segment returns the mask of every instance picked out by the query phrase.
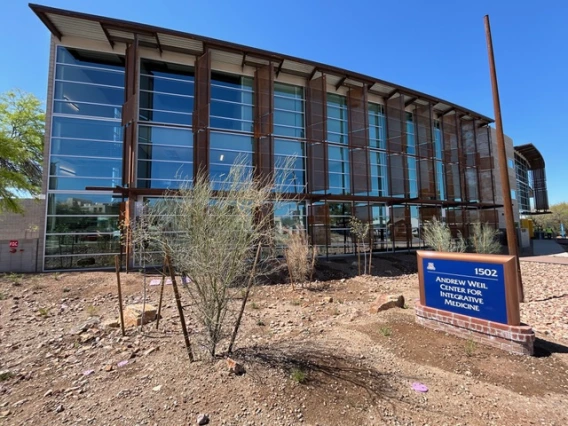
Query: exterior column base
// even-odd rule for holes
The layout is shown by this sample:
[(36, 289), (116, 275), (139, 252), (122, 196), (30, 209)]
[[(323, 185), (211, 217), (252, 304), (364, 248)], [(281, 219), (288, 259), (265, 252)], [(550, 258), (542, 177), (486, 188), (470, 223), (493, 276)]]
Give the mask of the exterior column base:
[(504, 350), (511, 353), (522, 355), (533, 355), (535, 335), (531, 327), (526, 325), (514, 326), (471, 317), (425, 306), (418, 301), (415, 305), (416, 323), (432, 329), (444, 332), (466, 339), (470, 339), (476, 342)]

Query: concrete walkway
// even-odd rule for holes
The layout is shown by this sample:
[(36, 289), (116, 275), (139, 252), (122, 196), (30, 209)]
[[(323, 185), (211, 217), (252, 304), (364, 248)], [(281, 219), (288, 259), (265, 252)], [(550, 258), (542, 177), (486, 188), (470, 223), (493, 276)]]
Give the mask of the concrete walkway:
[(521, 256), (520, 260), (523, 261), (548, 263), (563, 264), (568, 265), (568, 253), (563, 246), (557, 243), (554, 239), (546, 240), (545, 239), (541, 240), (531, 240), (533, 254), (529, 256)]

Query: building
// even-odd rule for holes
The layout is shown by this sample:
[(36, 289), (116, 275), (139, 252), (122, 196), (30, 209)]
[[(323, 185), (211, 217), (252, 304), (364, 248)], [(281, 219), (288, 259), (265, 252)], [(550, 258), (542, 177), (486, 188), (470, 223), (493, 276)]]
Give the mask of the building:
[[(549, 214), (549, 208), (544, 159), (536, 147), (532, 144), (514, 146), (513, 140), (505, 134), (504, 139), (507, 157), (508, 173), (510, 185), (514, 219), (517, 227), (521, 227), (521, 219), (529, 218), (534, 215)], [(494, 166), (495, 185), (497, 189), (495, 193), (495, 203), (503, 206), (503, 196), (501, 190), (501, 178), (498, 167), (497, 159)], [(498, 225), (500, 229), (505, 229), (505, 218), (503, 208), (498, 208)], [(491, 128), (492, 151), (496, 153), (497, 149), (495, 128)]]
[[(214, 186), (239, 155), (259, 177), (275, 175), (281, 190), (290, 195), (290, 202), (272, 209), (276, 223), (303, 223), (323, 255), (353, 253), (348, 222), (352, 215), (373, 223), (372, 242), (374, 250), (410, 249), (421, 246), (421, 224), (435, 216), (444, 217), (454, 231), (468, 235), (470, 224), (477, 219), (498, 225), (495, 174), (489, 118), (468, 109), (424, 93), (336, 67), (204, 37), (141, 24), (36, 5), (30, 6), (52, 35), (48, 90), (45, 163), (46, 220), (42, 228), (43, 270), (104, 267), (114, 265), (114, 256), (122, 251), (117, 232), (119, 221), (133, 219), (138, 205), (192, 180), (199, 169), (207, 171)], [(280, 180), (282, 160), (293, 157), (293, 171), (286, 181)]]

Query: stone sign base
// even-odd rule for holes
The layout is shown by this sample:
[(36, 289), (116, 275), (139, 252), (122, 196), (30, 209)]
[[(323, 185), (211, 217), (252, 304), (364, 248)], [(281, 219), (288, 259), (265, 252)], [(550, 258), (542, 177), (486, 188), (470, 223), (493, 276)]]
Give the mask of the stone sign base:
[(533, 355), (535, 335), (531, 327), (526, 325), (514, 326), (471, 317), (425, 306), (418, 301), (415, 306), (416, 320), (417, 323), (430, 328), (451, 334), (520, 355)]

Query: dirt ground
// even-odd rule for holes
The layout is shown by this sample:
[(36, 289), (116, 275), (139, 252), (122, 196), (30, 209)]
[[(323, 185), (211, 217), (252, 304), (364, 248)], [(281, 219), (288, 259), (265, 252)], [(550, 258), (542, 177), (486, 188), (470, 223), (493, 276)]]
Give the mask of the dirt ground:
[[(215, 361), (200, 360), (190, 364), (185, 350), (171, 285), (165, 288), (165, 307), (158, 331), (152, 322), (142, 330), (130, 328), (124, 338), (119, 330), (102, 327), (104, 322), (117, 316), (116, 276), (109, 272), (57, 273), (0, 277), (0, 425), (193, 425), (200, 414), (207, 413), (212, 425), (538, 425), (568, 425), (568, 266), (522, 263), (527, 302), (522, 305), (522, 321), (533, 325), (538, 336), (535, 357), (516, 356), (415, 325), (413, 306), (418, 294), (414, 255), (374, 259), (374, 276), (354, 277), (353, 259), (321, 262), (318, 278), (328, 280), (314, 282), (292, 291), (289, 285), (268, 285), (256, 287), (246, 313), (233, 358), (243, 363), (247, 373), (237, 376), (229, 372), (222, 353)], [(381, 293), (403, 293), (408, 306), (370, 315), (370, 303)], [(125, 304), (142, 301), (142, 277), (139, 273), (122, 274)], [(148, 287), (148, 302), (157, 305), (159, 287)], [(429, 389), (420, 393), (411, 386), (418, 381)], [(195, 333), (198, 327), (190, 322), (190, 332)]]

